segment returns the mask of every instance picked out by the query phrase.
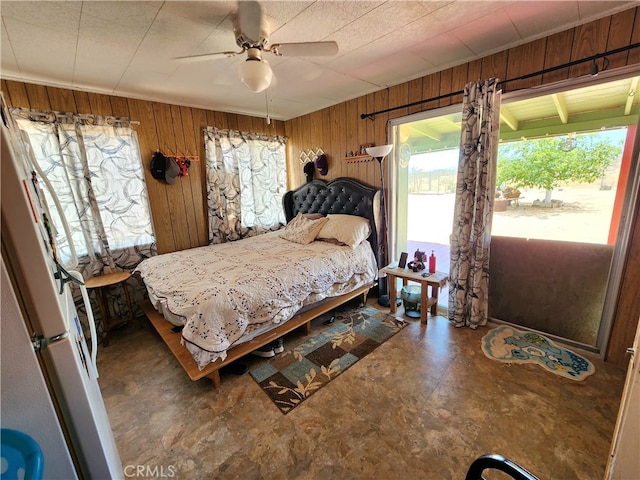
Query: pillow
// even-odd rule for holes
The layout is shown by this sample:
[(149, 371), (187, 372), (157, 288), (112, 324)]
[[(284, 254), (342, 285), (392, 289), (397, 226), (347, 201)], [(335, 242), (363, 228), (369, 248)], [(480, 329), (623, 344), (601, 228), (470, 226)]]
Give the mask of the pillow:
[(314, 220), (306, 218), (300, 211), (297, 216), (287, 224), (283, 232), (280, 237), (293, 242), (305, 245), (310, 243), (314, 240), (324, 224), (328, 221), (328, 218), (324, 217)]
[(320, 231), (317, 235), (318, 239), (334, 239), (353, 248), (360, 244), (364, 240), (369, 237), (371, 230), (369, 220), (358, 216), (342, 214), (329, 214), (327, 217), (328, 221), (323, 225)]
[(342, 246), (346, 246), (346, 244), (334, 238), (318, 238), (317, 236), (316, 240), (319, 241), (335, 245)]
[(316, 220), (322, 218), (324, 218), (324, 215), (320, 213), (304, 213), (303, 216), (308, 219), (312, 220)]

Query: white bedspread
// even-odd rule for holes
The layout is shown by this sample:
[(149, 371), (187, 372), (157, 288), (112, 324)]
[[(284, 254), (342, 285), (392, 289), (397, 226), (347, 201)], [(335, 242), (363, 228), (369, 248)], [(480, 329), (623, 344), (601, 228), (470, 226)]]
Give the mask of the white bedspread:
[(276, 324), (288, 320), (302, 307), (329, 297), (339, 296), (373, 281), (377, 274), (377, 265), (370, 244), (365, 241), (354, 249), (318, 241), (302, 246), (279, 237), (280, 232), (272, 232), (242, 240), (160, 255), (143, 261), (137, 269), (144, 281), (152, 301), (159, 310), (165, 310), (183, 320), (183, 340), (201, 369), (218, 358), (225, 359), (227, 349), (240, 339), (249, 327), (267, 323)]

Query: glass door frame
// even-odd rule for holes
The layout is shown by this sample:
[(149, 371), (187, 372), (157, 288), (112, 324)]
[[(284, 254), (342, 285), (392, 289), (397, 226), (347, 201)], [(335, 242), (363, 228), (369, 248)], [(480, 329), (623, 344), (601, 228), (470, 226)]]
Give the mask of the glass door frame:
[(400, 168), (400, 161), (400, 126), (405, 124), (460, 112), (462, 108), (460, 103), (443, 107), (389, 120), (389, 143), (393, 143), (392, 159), (387, 167), (388, 183), (388, 209), (390, 213), (388, 221), (389, 239), (389, 248), (388, 253), (390, 262), (398, 261), (398, 250), (400, 243), (407, 241), (406, 232), (400, 233), (399, 225), (407, 225), (408, 218), (407, 213), (408, 209), (406, 193), (401, 199), (402, 192), (398, 190), (399, 181), (408, 179), (408, 168)]
[[(601, 319), (596, 340), (595, 351), (601, 358), (605, 356), (612, 329), (615, 312), (625, 266), (633, 221), (639, 213), (636, 210), (640, 193), (640, 118), (638, 124), (638, 133), (635, 139), (632, 156), (637, 161), (632, 161), (622, 208), (622, 212), (611, 264)], [(387, 203), (388, 251), (389, 262), (393, 262), (398, 260), (399, 225), (407, 225), (407, 200), (400, 198), (401, 193), (398, 189), (399, 182), (403, 175), (402, 170), (399, 166), (400, 126), (404, 124), (445, 115), (460, 111), (462, 107), (461, 103), (391, 119), (388, 123), (388, 142), (395, 144), (387, 166)], [(516, 101), (613, 81), (639, 75), (637, 65), (619, 68), (608, 72), (601, 72), (597, 77), (587, 76), (565, 80), (542, 86), (520, 90), (503, 94), (501, 103), (505, 105)], [(582, 348), (586, 346), (564, 338), (555, 338), (550, 334), (549, 337)]]

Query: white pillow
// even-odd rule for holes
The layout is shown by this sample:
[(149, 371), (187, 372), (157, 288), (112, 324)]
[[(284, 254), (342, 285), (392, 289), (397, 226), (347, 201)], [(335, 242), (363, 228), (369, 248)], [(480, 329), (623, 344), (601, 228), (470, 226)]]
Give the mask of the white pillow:
[(329, 219), (325, 217), (314, 220), (308, 218), (299, 212), (297, 216), (287, 224), (283, 233), (279, 235), (285, 239), (293, 242), (305, 245), (314, 241), (318, 233), (322, 227)]
[(343, 214), (329, 214), (327, 217), (328, 221), (323, 225), (317, 236), (318, 239), (334, 239), (344, 244), (354, 248), (364, 240), (368, 238), (371, 232), (369, 220), (363, 217)]

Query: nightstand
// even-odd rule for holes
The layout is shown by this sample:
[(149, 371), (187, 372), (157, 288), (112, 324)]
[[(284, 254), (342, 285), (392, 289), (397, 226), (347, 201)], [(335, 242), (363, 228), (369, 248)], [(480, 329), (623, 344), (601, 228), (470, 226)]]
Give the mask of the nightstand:
[[(116, 272), (90, 278), (85, 281), (86, 288), (95, 290), (97, 301), (103, 324), (102, 342), (104, 346), (108, 346), (108, 335), (109, 331), (134, 319), (130, 296), (126, 282), (132, 275), (128, 272)], [(107, 292), (109, 288), (120, 286), (124, 292), (129, 315), (128, 317), (123, 317), (113, 318), (111, 312), (107, 298)]]
[[(410, 268), (400, 268), (395, 264), (391, 264), (380, 270), (389, 276), (390, 302), (390, 314), (396, 313), (396, 299), (397, 295), (396, 286), (396, 278), (401, 278), (404, 286), (410, 281), (416, 282), (420, 284), (422, 289), (421, 294), (421, 321), (426, 323), (427, 319), (427, 311), (430, 310), (431, 315), (435, 316), (437, 313), (438, 293), (440, 288), (446, 285), (449, 279), (448, 274), (440, 272), (423, 275), (426, 271), (413, 272)], [(428, 287), (431, 287), (431, 295), (428, 297)]]

